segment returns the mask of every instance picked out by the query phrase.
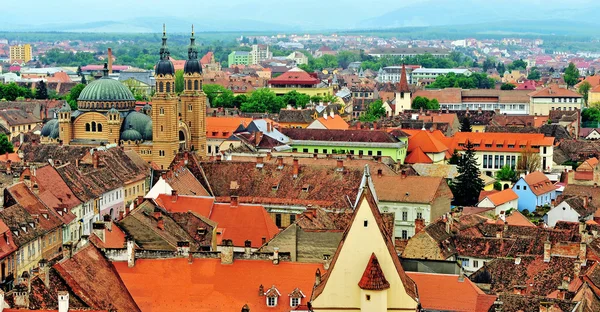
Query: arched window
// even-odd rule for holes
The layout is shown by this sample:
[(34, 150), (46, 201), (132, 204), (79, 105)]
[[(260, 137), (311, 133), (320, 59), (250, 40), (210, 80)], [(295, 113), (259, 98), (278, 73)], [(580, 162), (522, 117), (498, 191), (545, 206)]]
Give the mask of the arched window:
[(166, 92), (169, 93), (171, 92), (171, 86), (170, 82), (167, 82), (166, 85)]
[(194, 90), (199, 90), (199, 82), (200, 81), (196, 80), (194, 82)]
[(189, 120), (188, 125), (191, 129), (192, 125), (192, 122), (190, 121)]
[(163, 88), (163, 82), (159, 82), (159, 92), (163, 92), (164, 91)]
[(91, 124), (87, 123), (85, 125), (85, 131), (88, 132), (90, 131), (90, 125)]
[(161, 107), (159, 110), (160, 115), (164, 115), (164, 108)]
[(102, 124), (98, 123), (98, 132), (102, 132)]
[(160, 131), (163, 132), (164, 130), (164, 128), (162, 124), (160, 127)]
[(96, 124), (93, 120), (91, 124), (91, 128), (92, 130), (90, 131), (95, 132), (96, 130)]
[(192, 81), (190, 80), (188, 80), (187, 87), (188, 90), (192, 90)]

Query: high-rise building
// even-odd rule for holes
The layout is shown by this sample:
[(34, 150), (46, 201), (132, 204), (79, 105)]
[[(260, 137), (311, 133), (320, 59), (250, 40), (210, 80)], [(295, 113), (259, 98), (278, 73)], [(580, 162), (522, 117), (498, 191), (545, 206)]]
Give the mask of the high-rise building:
[(29, 62), (32, 58), (32, 48), (30, 44), (24, 44), (22, 45), (18, 45), (10, 46), (10, 62), (12, 63), (16, 61), (20, 61)]

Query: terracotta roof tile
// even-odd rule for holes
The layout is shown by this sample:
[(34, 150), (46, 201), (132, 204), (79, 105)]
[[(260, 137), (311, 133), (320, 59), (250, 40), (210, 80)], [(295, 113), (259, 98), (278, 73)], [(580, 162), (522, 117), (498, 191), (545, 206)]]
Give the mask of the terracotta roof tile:
[(317, 122), (318, 120), (326, 129), (333, 130), (347, 130), (349, 127), (348, 123), (346, 123), (339, 115), (334, 117), (330, 117), (330, 116), (326, 118), (322, 117), (317, 118)]
[(564, 97), (581, 98), (582, 95), (574, 91), (568, 90), (570, 89), (560, 88), (557, 84), (553, 84), (549, 86), (540, 90), (535, 91), (528, 94), (533, 98), (545, 98), (560, 97)]
[(387, 281), (381, 268), (378, 260), (375, 254), (373, 253), (370, 259), (358, 284), (361, 289), (368, 290), (384, 290), (389, 288), (390, 286), (389, 282)]
[(298, 68), (294, 68), (267, 82), (271, 85), (286, 85), (290, 84), (297, 85), (315, 85), (320, 83), (320, 80), (305, 71)]
[(432, 164), (433, 162), (423, 151), (420, 146), (417, 146), (416, 148), (412, 150), (405, 159), (405, 163), (410, 164)]
[(555, 186), (551, 182), (546, 176), (546, 175), (539, 171), (530, 173), (523, 178), (529, 186), (531, 190), (534, 194), (539, 195), (547, 193), (556, 190)]
[(509, 202), (513, 200), (518, 199), (518, 195), (511, 189), (510, 188), (502, 191), (491, 194), (487, 196), (488, 200), (489, 198), (495, 206), (499, 206), (505, 203)]
[(408, 151), (410, 152), (419, 147), (425, 153), (438, 153), (447, 151), (448, 147), (444, 143), (434, 136), (432, 132), (427, 130), (416, 130), (409, 138), (409, 144)]
[(229, 138), (241, 124), (244, 128), (247, 127), (252, 120), (252, 118), (232, 117), (206, 117), (206, 132), (207, 138), (219, 138), (224, 139)]

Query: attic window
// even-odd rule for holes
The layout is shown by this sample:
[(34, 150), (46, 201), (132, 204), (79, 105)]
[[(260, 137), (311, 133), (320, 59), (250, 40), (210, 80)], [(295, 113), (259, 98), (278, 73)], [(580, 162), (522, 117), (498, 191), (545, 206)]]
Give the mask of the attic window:
[(508, 148), (513, 148), (516, 146), (514, 145), (508, 145)]
[(42, 216), (46, 219), (48, 219), (48, 214), (46, 213), (42, 213)]
[(302, 187), (302, 191), (304, 192), (308, 192), (310, 187), (310, 185), (308, 184), (304, 184)]
[(20, 235), (19, 234), (19, 232), (15, 230), (14, 232), (13, 230), (13, 234), (16, 236)]
[(26, 226), (21, 226), (21, 229), (26, 233), (27, 233), (27, 229)]
[(273, 191), (277, 191), (279, 187), (279, 183), (274, 184), (272, 185), (272, 189)]
[(267, 297), (267, 306), (272, 307), (273, 307), (277, 306), (277, 299), (279, 298), (275, 297)]
[(363, 225), (364, 223), (364, 227), (368, 227), (368, 220), (365, 219)]
[(492, 144), (485, 144), (485, 147), (488, 148), (492, 148)]
[(203, 227), (197, 229), (197, 234), (200, 235), (205, 235), (206, 233), (206, 228), (201, 228)]
[(499, 148), (503, 148), (503, 144), (497, 144), (496, 147)]
[(520, 148), (525, 148), (527, 146), (523, 145), (519, 145)]

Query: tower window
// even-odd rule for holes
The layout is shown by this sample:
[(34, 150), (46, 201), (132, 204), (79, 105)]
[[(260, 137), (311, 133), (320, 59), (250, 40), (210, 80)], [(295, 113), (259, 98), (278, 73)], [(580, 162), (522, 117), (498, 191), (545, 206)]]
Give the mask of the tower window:
[(99, 123), (98, 126), (98, 132), (102, 132), (102, 124)]
[(199, 90), (199, 82), (200, 81), (196, 80), (194, 82), (194, 90), (197, 90), (195, 91)]
[(160, 127), (161, 132), (165, 131), (164, 130), (164, 128), (162, 124)]
[(164, 108), (161, 107), (159, 110), (160, 115), (164, 115)]
[(159, 82), (159, 92), (163, 92), (164, 90), (163, 82)]
[(193, 110), (193, 106), (191, 105), (192, 104), (188, 105), (188, 111), (192, 111)]
[(90, 129), (90, 125), (91, 124), (87, 123), (85, 125), (85, 131), (88, 132), (89, 132), (91, 128)]
[(166, 85), (166, 92), (169, 93), (171, 92), (171, 86), (170, 82), (167, 82)]
[(92, 131), (91, 129), (91, 131), (94, 132), (96, 131), (96, 122), (92, 121), (91, 126)]
[(192, 90), (192, 81), (190, 80), (188, 80), (187, 87), (188, 90)]

